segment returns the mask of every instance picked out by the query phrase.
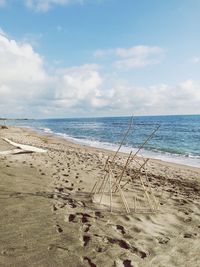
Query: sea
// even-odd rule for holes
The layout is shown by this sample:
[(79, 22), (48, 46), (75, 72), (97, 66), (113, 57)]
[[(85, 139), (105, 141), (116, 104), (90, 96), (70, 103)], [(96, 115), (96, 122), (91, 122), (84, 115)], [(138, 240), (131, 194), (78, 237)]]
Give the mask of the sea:
[[(159, 127), (159, 128), (148, 142), (144, 146), (141, 150), (139, 155), (146, 157), (163, 160), (169, 162), (173, 162), (196, 167), (200, 167), (200, 115), (170, 115), (168, 116), (134, 116), (133, 119), (132, 126), (127, 137), (124, 141), (120, 151), (123, 152), (128, 153), (132, 150), (134, 152), (141, 146), (142, 146), (154, 130)], [(7, 121), (7, 124), (10, 124), (25, 127), (29, 127), (43, 133), (62, 137), (70, 141), (84, 145), (100, 148), (103, 148), (115, 151), (118, 147), (129, 126), (131, 121), (131, 117), (99, 117), (97, 118), (74, 118), (52, 119), (24, 120), (19, 120)]]

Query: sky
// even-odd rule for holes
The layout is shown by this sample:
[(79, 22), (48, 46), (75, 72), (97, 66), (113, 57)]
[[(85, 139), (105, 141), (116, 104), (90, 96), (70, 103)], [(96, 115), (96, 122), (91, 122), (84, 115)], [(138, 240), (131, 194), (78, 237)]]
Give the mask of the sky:
[(0, 117), (23, 118), (54, 118), (108, 116), (145, 115), (196, 114), (200, 114), (200, 0), (194, 0), (81, 0), (0, 0)]

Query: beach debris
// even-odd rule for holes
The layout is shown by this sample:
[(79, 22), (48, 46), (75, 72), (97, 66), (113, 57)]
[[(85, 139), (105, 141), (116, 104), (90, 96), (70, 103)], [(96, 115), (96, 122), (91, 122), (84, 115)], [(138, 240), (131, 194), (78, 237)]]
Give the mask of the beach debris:
[(0, 128), (3, 129), (7, 129), (9, 128), (5, 125), (1, 125)]
[(128, 128), (123, 137), (117, 150), (112, 157), (108, 157), (106, 161), (103, 169), (104, 173), (103, 177), (99, 177), (95, 182), (93, 187), (91, 191), (92, 195), (92, 200), (95, 204), (99, 204), (105, 206), (109, 206), (111, 212), (115, 210), (120, 210), (125, 209), (126, 213), (130, 213), (131, 211), (138, 212), (157, 212), (159, 209), (159, 204), (150, 185), (148, 178), (147, 168), (146, 168), (149, 158), (145, 158), (140, 155), (140, 158), (137, 157), (139, 153), (144, 147), (153, 137), (160, 127), (161, 126), (157, 126), (152, 132), (144, 141), (135, 152), (131, 151), (125, 162), (120, 170), (116, 170), (117, 162), (118, 155), (122, 146), (125, 142), (132, 127), (133, 121), (133, 117), (132, 117)]
[(27, 145), (16, 143), (6, 138), (4, 138), (2, 139), (11, 145), (17, 148), (15, 149), (13, 149), (5, 151), (0, 151), (0, 155), (18, 154), (29, 153), (35, 153), (33, 152), (40, 153), (45, 153), (48, 151), (40, 148), (38, 148), (33, 146)]
[(2, 125), (0, 125), (0, 128), (3, 129), (8, 129), (8, 127), (6, 125), (6, 120), (4, 119), (0, 119), (1, 120), (5, 123)]

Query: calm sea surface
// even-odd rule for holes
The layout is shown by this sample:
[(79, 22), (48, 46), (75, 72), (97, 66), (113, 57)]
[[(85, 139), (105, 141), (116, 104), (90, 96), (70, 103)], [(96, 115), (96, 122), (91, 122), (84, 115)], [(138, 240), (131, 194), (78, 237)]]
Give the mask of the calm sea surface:
[[(128, 137), (120, 151), (127, 152), (137, 149), (158, 125), (161, 126), (154, 136), (140, 153), (144, 156), (161, 159), (172, 162), (182, 163), (188, 165), (200, 167), (200, 115), (189, 115), (185, 116), (148, 116), (134, 117), (133, 121), (133, 125)], [(13, 121), (8, 123), (23, 126), (27, 126), (46, 133), (52, 133), (63, 137), (75, 142), (91, 146), (115, 150), (127, 129), (130, 122), (130, 117), (107, 117), (103, 118), (80, 118), (33, 120), (21, 121)]]

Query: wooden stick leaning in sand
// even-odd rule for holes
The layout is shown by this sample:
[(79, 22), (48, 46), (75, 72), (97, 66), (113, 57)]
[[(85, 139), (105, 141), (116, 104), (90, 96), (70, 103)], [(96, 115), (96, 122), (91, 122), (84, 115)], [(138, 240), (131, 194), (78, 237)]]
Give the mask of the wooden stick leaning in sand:
[[(120, 185), (118, 183), (117, 186), (118, 187), (121, 198), (124, 205), (127, 213), (130, 213), (130, 210), (127, 202), (122, 190), (121, 189)], [(115, 178), (113, 176), (113, 172), (112, 174), (111, 172), (112, 178)]]
[(148, 202), (151, 210), (152, 210), (153, 212), (155, 207), (153, 205), (152, 207), (151, 201), (149, 197), (149, 195), (143, 182), (141, 176), (140, 178), (141, 184), (143, 189)]
[(132, 160), (135, 158), (142, 148), (144, 148), (144, 147), (150, 140), (150, 139), (154, 138), (153, 137), (160, 127), (160, 124), (148, 137), (142, 144), (141, 147), (140, 145), (138, 149), (132, 157)]
[[(120, 150), (120, 149), (127, 137), (132, 125), (133, 118), (132, 117), (129, 127), (124, 136), (110, 163), (108, 156), (103, 169), (106, 172), (102, 180), (101, 180), (100, 176), (95, 183), (93, 187), (91, 192), (95, 194), (98, 193), (100, 194), (99, 204), (101, 205), (104, 194), (108, 192), (107, 184), (109, 183), (110, 206), (110, 210), (112, 211), (113, 203), (112, 204), (113, 198), (113, 193), (119, 192), (123, 203), (127, 213), (131, 212), (130, 211), (128, 203), (122, 190), (125, 186), (137, 176), (139, 177), (141, 186), (144, 193), (144, 202), (146, 198), (146, 200), (152, 212), (153, 211), (157, 210), (156, 200), (152, 190), (150, 190), (150, 194), (145, 186), (143, 181), (140, 175), (142, 169), (145, 169), (145, 166), (149, 159), (143, 159), (144, 161), (142, 164), (136, 160), (136, 156), (141, 150), (149, 141), (154, 135), (158, 130), (160, 126), (157, 127), (146, 139), (139, 147), (133, 156), (131, 151), (122, 169), (115, 179), (112, 168), (116, 158)], [(121, 186), (122, 179), (125, 172), (132, 161), (134, 161), (139, 164), (139, 168), (132, 178), (130, 179)], [(137, 208), (137, 196), (135, 196), (134, 201), (134, 210), (138, 209)], [(148, 189), (151, 188), (148, 182)], [(150, 196), (154, 199), (151, 200)]]
[[(100, 188), (99, 186), (98, 192), (100, 192), (104, 183), (107, 173), (107, 172), (106, 168), (108, 167), (108, 163), (109, 163), (110, 156), (109, 155), (104, 166), (103, 172), (104, 171), (106, 171), (106, 172), (103, 179), (102, 178), (102, 183), (101, 180), (101, 178), (100, 176), (97, 182), (96, 181), (97, 185), (98, 188), (98, 184), (101, 182), (101, 183)], [(96, 187), (95, 194), (97, 190), (97, 189)]]
[[(110, 164), (111, 165), (114, 163), (115, 159), (121, 148), (129, 133), (131, 129), (133, 122), (133, 115), (131, 118), (131, 121), (130, 121), (128, 130), (126, 131), (123, 137), (117, 150), (114, 155)], [(104, 169), (105, 170), (109, 161), (110, 155), (106, 162)]]
[(157, 200), (156, 199), (155, 195), (151, 186), (148, 179), (147, 174), (146, 168), (144, 168), (145, 174), (147, 185), (150, 191), (150, 195), (152, 196), (154, 202), (154, 206), (155, 210), (159, 210), (159, 204)]
[[(129, 124), (129, 128), (128, 129), (124, 135), (124, 136), (116, 152), (115, 153), (111, 162), (110, 165), (113, 164), (115, 159), (123, 144), (127, 137), (129, 132), (131, 129), (133, 121), (133, 117), (132, 115), (131, 120)], [(100, 177), (96, 182), (91, 191), (92, 194), (95, 189), (95, 193), (96, 193), (98, 185), (101, 179)], [(100, 193), (103, 187), (107, 174), (105, 174), (101, 184), (98, 191)], [(106, 162), (104, 166), (104, 171), (106, 171), (107, 166), (108, 168), (109, 160), (110, 156), (109, 156), (106, 161)], [(109, 170), (110, 168), (112, 166), (109, 166)]]
[[(152, 205), (148, 192), (146, 189), (145, 185), (144, 184), (140, 175), (139, 175), (142, 168), (144, 168), (144, 167), (146, 163), (149, 159), (147, 159), (141, 166), (139, 170), (135, 174), (134, 178), (133, 177), (126, 182), (122, 187), (121, 185), (121, 188), (125, 188), (123, 187), (132, 180), (136, 177), (137, 174), (140, 180), (141, 184), (141, 185), (147, 200), (151, 210), (153, 211), (157, 208), (156, 207), (155, 205)], [(152, 191), (152, 195), (154, 196), (153, 193)]]
[(134, 196), (134, 210), (136, 213), (136, 196)]
[(130, 159), (126, 165), (124, 169), (124, 173), (125, 171), (128, 167), (133, 159), (134, 161), (135, 159), (135, 158), (141, 149), (145, 146), (158, 130), (160, 128), (160, 124), (148, 137), (142, 144)]
[(131, 129), (133, 122), (133, 115), (131, 118), (131, 121), (130, 121), (128, 130), (126, 131), (122, 139), (122, 141), (121, 141), (119, 146), (113, 157), (111, 164), (113, 164), (116, 157), (121, 148), (129, 133)]
[(107, 176), (107, 180), (106, 178), (105, 181), (104, 186), (102, 190), (99, 204), (101, 204), (103, 196), (104, 195), (107, 183), (108, 183), (109, 177), (110, 174), (108, 172), (106, 176)]
[(100, 186), (98, 190), (98, 194), (99, 193), (101, 192), (105, 182), (106, 178), (107, 174), (108, 176), (109, 171), (107, 169), (106, 172), (103, 178)]
[(97, 185), (99, 182), (99, 178), (98, 181), (96, 181), (91, 191), (92, 194), (93, 192), (93, 190), (95, 194), (97, 186)]
[(132, 152), (133, 151), (131, 151), (128, 157), (124, 167), (123, 168), (121, 173), (116, 179), (116, 183), (120, 184), (123, 177), (124, 173), (125, 172), (127, 167), (129, 163), (130, 157), (131, 159)]
[(135, 173), (133, 177), (129, 178), (130, 179), (126, 182), (124, 183), (126, 184), (121, 185), (122, 190), (129, 182), (133, 181), (133, 179), (135, 179), (137, 175), (139, 175), (142, 168), (144, 168), (145, 164), (147, 163), (149, 159), (146, 159), (146, 160), (141, 166), (139, 169), (140, 170), (135, 171)]
[(113, 175), (109, 174), (109, 182), (110, 196), (110, 210), (112, 213), (112, 176)]
[(130, 210), (127, 202), (122, 190), (121, 189), (120, 185), (118, 183), (117, 185), (122, 201), (123, 202), (127, 213), (130, 213)]

